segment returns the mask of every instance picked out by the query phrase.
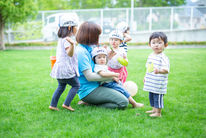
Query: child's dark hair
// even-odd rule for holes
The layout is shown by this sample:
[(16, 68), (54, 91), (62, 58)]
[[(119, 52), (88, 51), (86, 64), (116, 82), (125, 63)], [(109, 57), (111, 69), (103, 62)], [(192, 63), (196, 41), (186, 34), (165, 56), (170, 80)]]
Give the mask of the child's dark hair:
[[(93, 63), (96, 64), (96, 59), (95, 61), (96, 56), (95, 56), (91, 59), (95, 62)], [(106, 58), (106, 63), (108, 60), (108, 58)]]
[(73, 31), (74, 26), (71, 26), (69, 31), (68, 27), (60, 27), (58, 33), (58, 37), (60, 38), (64, 38), (68, 36), (72, 36), (70, 35), (74, 32)]
[(165, 45), (168, 43), (167, 36), (166, 37), (165, 33), (161, 32), (154, 32), (150, 35), (149, 40), (149, 44), (150, 44), (152, 39), (159, 38), (163, 40)]
[(96, 56), (95, 56), (91, 59), (95, 62), (93, 63), (96, 64), (96, 59), (95, 61)]
[(130, 29), (130, 27), (126, 27), (128, 28), (122, 33), (127, 33)]

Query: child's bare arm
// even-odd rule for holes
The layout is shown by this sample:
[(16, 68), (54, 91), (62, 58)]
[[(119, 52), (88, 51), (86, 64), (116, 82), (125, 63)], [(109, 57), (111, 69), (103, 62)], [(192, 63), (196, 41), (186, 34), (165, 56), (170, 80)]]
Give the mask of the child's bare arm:
[(71, 44), (70, 47), (67, 47), (66, 50), (68, 56), (72, 57), (74, 53), (74, 46), (75, 42), (69, 37), (67, 37), (66, 40)]
[(129, 34), (125, 33), (124, 34), (124, 42), (127, 42), (132, 40), (132, 38)]
[(119, 77), (119, 73), (111, 72), (99, 71), (98, 74), (103, 77)]
[(164, 69), (154, 69), (154, 73), (157, 74), (168, 74), (168, 70)]

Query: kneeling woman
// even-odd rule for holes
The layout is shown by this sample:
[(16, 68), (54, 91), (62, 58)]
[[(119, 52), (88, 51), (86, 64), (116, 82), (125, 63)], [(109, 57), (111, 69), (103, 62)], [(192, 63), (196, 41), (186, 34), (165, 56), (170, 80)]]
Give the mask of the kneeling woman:
[(113, 78), (106, 77), (106, 78), (101, 77), (101, 76), (94, 72), (94, 63), (92, 59), (91, 52), (94, 46), (98, 45), (99, 41), (99, 36), (101, 33), (101, 27), (98, 25), (92, 22), (84, 22), (80, 27), (78, 32), (76, 36), (76, 39), (79, 44), (77, 47), (78, 62), (78, 66), (80, 75), (79, 79), (80, 83), (80, 88), (78, 92), (79, 98), (83, 101), (89, 104), (95, 105), (101, 107), (110, 108), (114, 109), (115, 108), (123, 109), (127, 107), (128, 105), (128, 100), (124, 95), (113, 89), (104, 87), (99, 85), (98, 81), (101, 81), (112, 80)]

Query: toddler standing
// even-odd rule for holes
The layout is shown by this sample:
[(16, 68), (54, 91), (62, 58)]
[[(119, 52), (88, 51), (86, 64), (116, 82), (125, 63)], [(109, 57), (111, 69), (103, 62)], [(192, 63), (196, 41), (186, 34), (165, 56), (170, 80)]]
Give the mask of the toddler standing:
[(168, 75), (170, 67), (169, 60), (167, 56), (163, 53), (165, 47), (166, 48), (168, 45), (167, 36), (162, 32), (155, 32), (153, 33), (152, 33), (149, 39), (149, 46), (151, 47), (153, 51), (149, 56), (147, 60), (146, 65), (147, 71), (144, 80), (144, 86), (143, 90), (149, 92), (149, 96), (150, 104), (153, 109), (149, 111), (146, 111), (146, 113), (151, 113), (150, 116), (151, 117), (161, 117), (161, 111), (164, 106), (163, 102), (163, 98), (164, 94), (166, 94), (167, 91)]
[(70, 104), (77, 92), (80, 86), (78, 78), (79, 74), (78, 69), (78, 65), (77, 56), (75, 52), (75, 42), (70, 38), (75, 35), (77, 31), (78, 19), (79, 18), (75, 16), (71, 14), (72, 15), (63, 15), (61, 16), (59, 25), (60, 27), (58, 33), (58, 38), (59, 36), (56, 57), (56, 62), (52, 70), (51, 74), (50, 74), (52, 78), (56, 78), (58, 82), (58, 87), (54, 93), (52, 99), (49, 109), (58, 111), (57, 104), (59, 99), (61, 95), (65, 89), (67, 84), (71, 86), (71, 88), (62, 107), (71, 111), (75, 111), (74, 110), (70, 105)]

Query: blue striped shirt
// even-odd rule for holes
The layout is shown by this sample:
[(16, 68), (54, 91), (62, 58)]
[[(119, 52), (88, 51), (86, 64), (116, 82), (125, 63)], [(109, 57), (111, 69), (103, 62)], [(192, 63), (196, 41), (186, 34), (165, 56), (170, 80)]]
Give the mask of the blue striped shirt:
[[(147, 72), (145, 76), (144, 88), (143, 89), (144, 91), (148, 91), (153, 93), (162, 94), (166, 94), (167, 90), (168, 76), (168, 74), (155, 74), (154, 71), (150, 71), (152, 72)], [(162, 69), (168, 70), (169, 73), (170, 65), (169, 60), (167, 56), (163, 53), (161, 53), (157, 55), (153, 53), (149, 55), (147, 60), (146, 67), (147, 69), (152, 63), (153, 68)]]
[(128, 48), (127, 43), (126, 42), (122, 42), (119, 47), (125, 48), (124, 49), (127, 54)]

